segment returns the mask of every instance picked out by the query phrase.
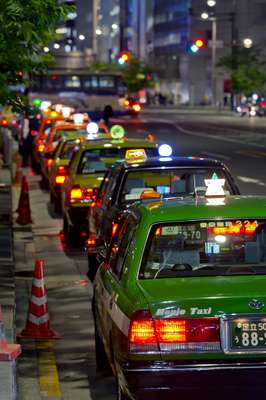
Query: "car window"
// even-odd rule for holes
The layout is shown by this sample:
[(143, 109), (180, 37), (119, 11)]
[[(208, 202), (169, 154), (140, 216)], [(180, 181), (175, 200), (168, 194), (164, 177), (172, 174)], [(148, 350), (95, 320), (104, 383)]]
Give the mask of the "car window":
[(266, 220), (223, 220), (207, 221), (186, 222), (185, 223), (159, 224), (152, 228), (147, 244), (140, 272), (140, 278), (149, 279), (153, 279), (166, 277), (219, 275), (266, 274)]
[(116, 179), (118, 175), (119, 174), (115, 171), (113, 171), (110, 175), (108, 179), (107, 184), (105, 188), (105, 192), (103, 193), (102, 200), (103, 204), (107, 205), (112, 197), (113, 196), (114, 188), (115, 190), (117, 180)]
[(72, 155), (74, 151), (77, 147), (78, 146), (75, 140), (71, 141), (68, 141), (64, 143), (61, 149), (59, 156), (60, 159), (65, 160), (71, 160), (72, 156)]
[(134, 235), (135, 227), (132, 223), (126, 220), (124, 223), (120, 224), (120, 228), (118, 228), (118, 231), (111, 243), (111, 248), (109, 261), (112, 272), (120, 279), (122, 275), (122, 271), (125, 264), (125, 261), (128, 254), (128, 250)]
[(223, 179), (225, 180), (223, 188), (226, 194), (234, 194), (234, 190), (231, 186), (223, 170), (222, 169), (206, 168), (172, 168), (162, 169), (160, 168), (148, 169), (128, 171), (124, 179), (121, 189), (119, 201), (121, 203), (129, 203), (140, 199), (141, 195), (144, 190), (154, 190), (160, 193), (164, 197), (172, 197), (188, 195), (197, 193), (200, 194), (205, 194), (207, 187), (206, 180), (214, 179)]

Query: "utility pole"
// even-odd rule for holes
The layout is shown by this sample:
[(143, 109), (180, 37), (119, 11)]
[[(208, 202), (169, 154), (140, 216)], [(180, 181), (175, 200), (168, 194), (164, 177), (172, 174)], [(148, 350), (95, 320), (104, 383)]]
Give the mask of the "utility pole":
[(216, 17), (212, 17), (211, 19), (212, 23), (212, 61), (211, 59), (212, 67), (212, 104), (215, 108), (216, 106), (216, 59), (217, 39), (217, 21)]

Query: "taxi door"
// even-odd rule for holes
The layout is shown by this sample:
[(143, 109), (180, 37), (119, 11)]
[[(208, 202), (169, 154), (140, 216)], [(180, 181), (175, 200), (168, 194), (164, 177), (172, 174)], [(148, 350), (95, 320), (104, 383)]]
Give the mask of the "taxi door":
[(90, 220), (90, 232), (95, 233), (96, 237), (102, 239), (106, 240), (106, 233), (110, 234), (112, 227), (112, 223), (117, 211), (113, 206), (115, 198), (117, 181), (119, 176), (119, 172), (110, 170), (106, 175), (100, 189), (98, 196), (96, 200), (96, 205), (92, 211), (92, 214)]
[(112, 240), (107, 252), (107, 256), (105, 260), (101, 265), (96, 276), (95, 283), (94, 309), (95, 313), (95, 322), (97, 325), (97, 329), (100, 334), (110, 361), (113, 361), (114, 352), (117, 353), (116, 344), (119, 340), (125, 329), (125, 325), (127, 318), (123, 317), (129, 308), (130, 299), (123, 285), (123, 271), (125, 267), (127, 258), (131, 256), (130, 247), (132, 250), (132, 245), (135, 231), (137, 224), (135, 220), (122, 217), (115, 235)]

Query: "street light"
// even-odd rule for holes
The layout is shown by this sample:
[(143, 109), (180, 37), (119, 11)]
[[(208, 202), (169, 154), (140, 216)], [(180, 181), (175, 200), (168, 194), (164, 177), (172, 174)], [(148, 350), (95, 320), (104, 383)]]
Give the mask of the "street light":
[(53, 47), (56, 49), (59, 49), (60, 48), (60, 44), (58, 43), (54, 43)]
[(78, 39), (82, 41), (85, 40), (85, 35), (81, 34), (80, 34), (78, 38), (80, 38)]
[(246, 39), (243, 39), (243, 44), (245, 48), (251, 48), (253, 44), (253, 43), (252, 39), (248, 38), (244, 38)]
[(45, 46), (43, 49), (44, 52), (47, 53), (50, 51), (49, 47)]
[(204, 21), (205, 20), (209, 19), (209, 14), (207, 12), (203, 12), (201, 15), (201, 17)]
[(216, 5), (216, 1), (214, 0), (207, 0), (207, 5), (210, 7), (214, 7)]

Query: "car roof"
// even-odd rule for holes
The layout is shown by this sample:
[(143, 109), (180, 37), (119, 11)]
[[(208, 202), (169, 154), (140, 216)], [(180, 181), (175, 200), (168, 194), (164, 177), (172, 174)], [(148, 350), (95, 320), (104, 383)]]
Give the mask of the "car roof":
[(146, 140), (137, 139), (129, 138), (125, 138), (117, 140), (113, 139), (108, 135), (106, 138), (106, 134), (103, 134), (103, 137), (86, 141), (80, 148), (82, 150), (87, 150), (85, 149), (104, 147), (105, 144), (111, 144), (112, 147), (120, 147), (125, 148), (132, 147), (137, 148), (141, 147), (150, 148), (155, 148), (159, 145), (155, 142), (150, 142)]
[(213, 159), (204, 158), (192, 156), (184, 156), (162, 157), (156, 157), (148, 158), (146, 161), (133, 163), (125, 161), (119, 161), (114, 164), (112, 168), (129, 169), (140, 169), (158, 167), (203, 167), (215, 167), (226, 168), (223, 162)]
[(180, 221), (201, 220), (206, 220), (213, 219), (217, 220), (224, 219), (249, 219), (266, 218), (266, 196), (243, 196), (236, 195), (232, 196), (226, 196), (222, 198), (201, 197), (189, 196), (172, 198), (168, 198), (160, 200), (148, 200), (135, 203), (128, 209), (131, 213), (134, 209), (134, 214), (142, 217), (144, 221), (151, 225), (157, 223)]

